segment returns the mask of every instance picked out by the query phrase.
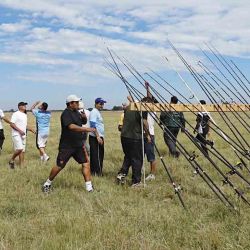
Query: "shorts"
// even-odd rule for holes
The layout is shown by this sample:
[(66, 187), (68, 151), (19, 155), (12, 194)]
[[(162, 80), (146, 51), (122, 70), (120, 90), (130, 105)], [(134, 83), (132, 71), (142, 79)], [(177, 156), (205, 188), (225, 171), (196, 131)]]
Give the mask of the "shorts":
[(71, 157), (73, 157), (76, 162), (80, 164), (86, 163), (88, 162), (88, 158), (86, 150), (84, 146), (83, 147), (66, 149), (59, 149), (59, 150), (56, 162), (57, 166), (61, 168), (64, 168)]
[(144, 143), (144, 148), (148, 163), (149, 162), (153, 162), (155, 159), (155, 154), (154, 149), (155, 139), (153, 135), (151, 135), (151, 143), (147, 143), (145, 138)]
[(36, 145), (38, 149), (41, 148), (45, 148), (46, 146), (46, 145), (48, 138), (48, 134), (40, 134), (38, 133), (36, 137)]
[(25, 152), (26, 144), (26, 137), (22, 137), (21, 135), (14, 135), (16, 136), (12, 136), (13, 146), (15, 151), (18, 150), (23, 150), (21, 151)]

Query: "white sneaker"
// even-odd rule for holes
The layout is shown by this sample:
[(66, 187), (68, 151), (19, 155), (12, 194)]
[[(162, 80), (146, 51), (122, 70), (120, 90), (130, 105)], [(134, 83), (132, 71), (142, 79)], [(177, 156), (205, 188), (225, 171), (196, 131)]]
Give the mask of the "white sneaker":
[(146, 181), (156, 180), (155, 179), (155, 175), (154, 174), (150, 174), (146, 177)]
[(49, 160), (51, 158), (47, 155), (44, 155), (43, 158), (44, 163), (45, 162)]

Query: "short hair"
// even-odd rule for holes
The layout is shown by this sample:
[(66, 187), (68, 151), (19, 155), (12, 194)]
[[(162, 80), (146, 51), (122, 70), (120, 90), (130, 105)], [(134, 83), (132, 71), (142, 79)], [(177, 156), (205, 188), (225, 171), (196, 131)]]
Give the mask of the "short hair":
[(48, 104), (45, 102), (43, 102), (41, 106), (42, 106), (42, 109), (46, 111), (48, 107)]
[(206, 103), (206, 101), (204, 100), (200, 100), (200, 104), (205, 105)]
[(148, 103), (152, 102), (152, 98), (148, 97), (145, 97), (141, 99), (141, 102), (148, 102)]
[(176, 104), (178, 103), (178, 98), (176, 96), (172, 96), (171, 99), (171, 103)]

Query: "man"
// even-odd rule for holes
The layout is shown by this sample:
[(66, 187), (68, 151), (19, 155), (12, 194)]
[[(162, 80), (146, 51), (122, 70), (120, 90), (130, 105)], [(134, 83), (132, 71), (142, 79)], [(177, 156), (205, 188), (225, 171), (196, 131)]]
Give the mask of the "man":
[[(154, 149), (155, 145), (155, 137), (154, 124), (156, 117), (156, 112), (148, 112), (147, 115), (147, 121), (151, 140), (150, 144), (145, 136), (144, 139), (144, 147), (147, 160), (150, 164), (150, 174), (146, 177), (146, 181), (155, 180), (156, 168), (156, 161)], [(147, 91), (147, 96), (145, 99), (146, 102), (151, 103), (158, 103), (158, 102), (151, 93), (149, 88), (150, 86), (148, 82), (145, 82), (145, 87)]]
[(24, 162), (24, 155), (26, 144), (26, 135), (27, 129), (35, 134), (36, 133), (33, 129), (28, 127), (27, 124), (27, 114), (26, 107), (27, 103), (25, 102), (19, 102), (18, 105), (18, 111), (14, 112), (11, 118), (10, 125), (12, 128), (12, 139), (14, 148), (14, 152), (9, 162), (9, 167), (14, 170), (15, 164), (15, 159), (18, 155), (19, 159), (19, 165), (22, 166)]
[[(132, 187), (140, 187), (141, 183), (141, 173), (143, 161), (143, 157), (142, 146), (143, 148), (142, 139), (142, 123), (141, 125), (142, 120), (140, 112), (134, 111), (126, 110), (124, 115), (124, 119), (121, 134), (121, 139), (122, 147), (124, 154), (124, 160), (121, 168), (117, 176), (117, 182), (123, 184), (128, 173), (130, 165), (132, 167)], [(145, 131), (148, 143), (150, 143), (151, 139), (149, 133), (148, 134), (147, 112), (142, 112), (143, 122), (143, 126), (145, 127)]]
[[(90, 116), (90, 111), (87, 109), (85, 109), (85, 106), (83, 102), (81, 100), (79, 103), (79, 110), (80, 114), (86, 115), (87, 121), (87, 123), (81, 126), (89, 128), (90, 126), (89, 118)], [(88, 132), (84, 132), (84, 145), (89, 156), (90, 152), (90, 147), (88, 141)]]
[[(197, 114), (195, 130), (194, 132), (197, 132), (197, 134), (196, 138), (200, 143), (203, 150), (204, 155), (208, 156), (208, 150), (206, 146), (208, 144), (212, 146), (213, 146), (213, 141), (210, 141), (206, 139), (207, 135), (211, 134), (210, 133), (210, 116), (208, 112), (200, 112)], [(203, 105), (207, 104), (206, 103), (205, 100), (200, 100), (200, 104)]]
[(38, 101), (32, 105), (31, 110), (33, 114), (36, 118), (37, 135), (36, 136), (36, 145), (39, 151), (41, 161), (44, 162), (48, 161), (50, 157), (46, 154), (45, 149), (47, 142), (49, 134), (50, 126), (51, 112), (47, 111), (48, 105), (46, 102), (42, 102)]
[(9, 124), (10, 124), (10, 120), (4, 116), (6, 115), (4, 113), (0, 108), (0, 154), (1, 154), (2, 149), (5, 138), (4, 133), (3, 125), (2, 121), (4, 121)]
[(87, 154), (85, 148), (83, 144), (83, 132), (95, 132), (95, 128), (86, 128), (81, 126), (86, 123), (86, 116), (82, 116), (79, 112), (79, 102), (82, 98), (79, 98), (75, 95), (69, 95), (66, 100), (66, 108), (63, 112), (61, 116), (61, 135), (59, 145), (59, 150), (56, 162), (56, 166), (54, 166), (51, 170), (49, 177), (42, 187), (43, 192), (48, 193), (51, 189), (52, 182), (59, 172), (64, 168), (71, 157), (73, 157), (75, 161), (82, 165), (82, 172), (85, 182), (87, 192), (92, 192), (93, 190), (91, 179), (90, 168), (89, 163), (87, 160)]
[(90, 156), (90, 161), (91, 173), (94, 175), (102, 176), (103, 172), (104, 147), (104, 124), (102, 116), (100, 112), (103, 108), (106, 101), (99, 97), (95, 99), (95, 106), (93, 109), (90, 113), (90, 127), (96, 129), (95, 133), (93, 132), (89, 134)]
[[(164, 128), (167, 127), (164, 132), (164, 140), (167, 145), (168, 146), (170, 155), (176, 158), (178, 158), (180, 154), (180, 153), (176, 148), (176, 144), (177, 136), (181, 127), (181, 132), (184, 132), (185, 126), (185, 120), (184, 116), (182, 112), (170, 111), (162, 111), (160, 115), (160, 120), (162, 125), (164, 125)], [(178, 99), (176, 96), (172, 96), (171, 99), (170, 104), (176, 104), (178, 103)]]

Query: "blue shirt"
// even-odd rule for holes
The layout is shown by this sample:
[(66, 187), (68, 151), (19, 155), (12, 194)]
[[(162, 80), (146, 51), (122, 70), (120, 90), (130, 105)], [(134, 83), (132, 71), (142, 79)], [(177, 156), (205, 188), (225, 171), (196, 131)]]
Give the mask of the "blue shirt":
[[(101, 114), (98, 109), (94, 108), (93, 109), (90, 113), (90, 119), (89, 117), (90, 123), (90, 127), (92, 128), (96, 128), (99, 134), (99, 136), (104, 137), (104, 126), (103, 119), (101, 115)], [(90, 135), (95, 136), (96, 136), (94, 132), (93, 134), (91, 131)]]
[(32, 110), (33, 113), (36, 118), (37, 128), (37, 132), (40, 134), (49, 134), (50, 121), (51, 117), (51, 112), (47, 111), (43, 111), (38, 109), (36, 109)]

